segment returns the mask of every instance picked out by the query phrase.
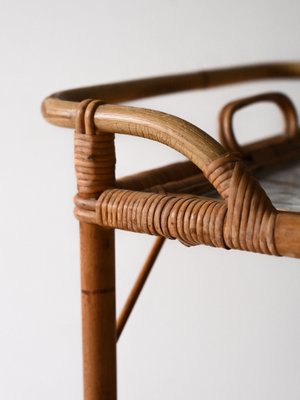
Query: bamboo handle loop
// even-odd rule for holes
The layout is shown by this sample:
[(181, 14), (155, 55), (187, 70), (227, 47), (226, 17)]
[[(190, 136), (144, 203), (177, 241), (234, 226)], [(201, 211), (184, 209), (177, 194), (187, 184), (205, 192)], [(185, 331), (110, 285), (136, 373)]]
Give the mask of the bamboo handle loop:
[(295, 107), (289, 97), (281, 93), (275, 92), (270, 92), (233, 101), (224, 106), (220, 113), (219, 120), (219, 137), (221, 142), (227, 150), (238, 152), (244, 155), (244, 151), (237, 141), (234, 133), (233, 124), (233, 118), (235, 113), (239, 110), (254, 103), (263, 102), (271, 102), (276, 104), (283, 114), (285, 125), (285, 129), (284, 136), (290, 139), (296, 138), (298, 135), (298, 119)]
[(106, 103), (100, 100), (86, 99), (79, 103), (79, 105), (75, 122), (75, 131), (82, 134), (92, 135), (96, 135), (96, 128), (94, 122), (94, 118), (96, 110), (99, 106)]

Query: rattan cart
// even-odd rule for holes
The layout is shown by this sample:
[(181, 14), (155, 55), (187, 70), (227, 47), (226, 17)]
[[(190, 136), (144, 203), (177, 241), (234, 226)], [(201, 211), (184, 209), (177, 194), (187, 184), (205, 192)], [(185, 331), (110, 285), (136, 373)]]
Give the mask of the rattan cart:
[[(220, 114), (220, 144), (199, 128), (177, 117), (157, 111), (115, 104), (145, 97), (186, 90), (207, 88), (253, 80), (288, 78), (300, 78), (300, 63), (284, 63), (257, 65), (213, 70), (77, 89), (57, 93), (45, 99), (42, 106), (43, 115), (50, 122), (56, 125), (75, 129), (75, 162), (78, 190), (75, 200), (75, 215), (80, 222), (84, 376), (84, 400), (116, 400), (116, 343), (165, 239), (176, 239), (189, 246), (201, 244), (281, 256), (300, 257), (300, 134), (295, 107), (287, 96), (279, 92), (266, 93), (231, 102), (224, 107)], [(116, 324), (115, 307), (115, 265), (114, 228), (158, 236)], [(114, 133), (144, 137), (164, 144), (183, 154), (188, 160), (115, 180)], [(240, 109), (255, 102), (274, 102), (284, 114), (285, 133), (241, 147), (236, 140), (233, 130), (233, 114)]]

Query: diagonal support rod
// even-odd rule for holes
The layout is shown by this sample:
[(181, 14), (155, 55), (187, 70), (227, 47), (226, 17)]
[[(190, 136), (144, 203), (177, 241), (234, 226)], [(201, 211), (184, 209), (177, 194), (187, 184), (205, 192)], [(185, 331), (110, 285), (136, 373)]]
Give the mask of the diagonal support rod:
[(133, 309), (144, 286), (149, 275), (156, 260), (165, 241), (165, 237), (157, 237), (149, 254), (136, 280), (132, 289), (122, 310), (117, 320), (117, 325), (116, 329), (117, 333), (117, 340), (118, 340), (122, 332)]

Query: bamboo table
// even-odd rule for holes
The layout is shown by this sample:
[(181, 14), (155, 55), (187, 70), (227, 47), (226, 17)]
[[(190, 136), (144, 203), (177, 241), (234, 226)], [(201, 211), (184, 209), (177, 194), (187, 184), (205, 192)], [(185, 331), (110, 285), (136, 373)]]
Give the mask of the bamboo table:
[[(177, 117), (157, 111), (115, 104), (145, 97), (186, 90), (207, 88), (253, 80), (300, 77), (300, 63), (277, 63), (220, 69), (69, 90), (51, 95), (44, 100), (42, 110), (44, 117), (53, 124), (75, 129), (75, 166), (78, 190), (75, 200), (75, 214), (80, 223), (84, 382), (84, 400), (116, 400), (116, 344), (165, 239), (176, 239), (189, 246), (201, 244), (281, 256), (300, 257), (300, 162), (300, 134), (295, 107), (289, 98), (282, 93), (270, 92), (231, 102), (221, 110), (219, 122), (221, 145), (201, 129)], [(116, 324), (115, 307), (115, 263), (114, 228), (153, 235), (157, 238)], [(115, 180), (114, 133), (144, 137), (164, 144), (183, 154), (188, 160)], [(286, 131), (280, 135), (241, 147), (236, 140), (233, 130), (233, 116), (236, 111), (250, 104), (267, 101), (275, 103), (283, 113)]]

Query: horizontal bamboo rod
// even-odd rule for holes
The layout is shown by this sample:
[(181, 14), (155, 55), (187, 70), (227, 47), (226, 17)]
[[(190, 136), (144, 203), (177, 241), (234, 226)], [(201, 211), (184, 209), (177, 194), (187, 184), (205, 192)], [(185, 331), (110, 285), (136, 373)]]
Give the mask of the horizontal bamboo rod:
[(194, 164), (189, 161), (184, 161), (182, 162), (178, 162), (167, 165), (149, 170), (144, 171), (131, 175), (123, 177), (118, 179), (116, 186), (120, 188), (129, 188), (133, 190), (143, 190), (154, 186), (167, 184), (174, 183), (195, 175), (199, 175), (200, 171)]
[[(274, 235), (275, 245), (279, 255), (300, 258), (300, 245), (299, 247), (300, 239), (300, 213), (292, 212), (288, 212), (279, 210), (277, 214), (275, 226)], [(80, 203), (76, 201), (77, 205), (75, 209), (75, 217), (81, 221), (93, 223), (97, 224), (96, 211), (88, 210), (81, 208)], [(115, 224), (113, 224), (108, 226), (117, 229), (122, 229), (122, 227)], [(96, 202), (97, 201), (93, 200), (93, 206), (94, 210), (96, 206)], [(199, 196), (199, 200), (204, 198), (201, 196)], [(197, 219), (197, 214), (193, 218)], [(92, 200), (90, 204), (92, 206)]]
[(258, 80), (279, 79), (294, 79), (300, 77), (300, 62), (288, 62), (286, 63), (269, 63), (218, 69), (213, 69), (190, 73), (143, 79), (74, 89), (58, 92), (51, 95), (44, 100), (42, 106), (42, 112), (45, 118), (50, 122), (59, 126), (74, 127), (74, 120), (79, 102), (87, 98), (100, 99), (108, 103), (118, 103), (158, 95), (194, 89), (204, 89), (226, 85)]
[(198, 71), (194, 72), (135, 80), (80, 88), (62, 91), (55, 93), (50, 97), (54, 99), (73, 102), (78, 102), (87, 98), (97, 98), (110, 103), (118, 103), (153, 96), (181, 91), (196, 89), (202, 89), (257, 80), (278, 79), (292, 79), (300, 77), (300, 62), (285, 62), (275, 63), (266, 63), (215, 69)]

